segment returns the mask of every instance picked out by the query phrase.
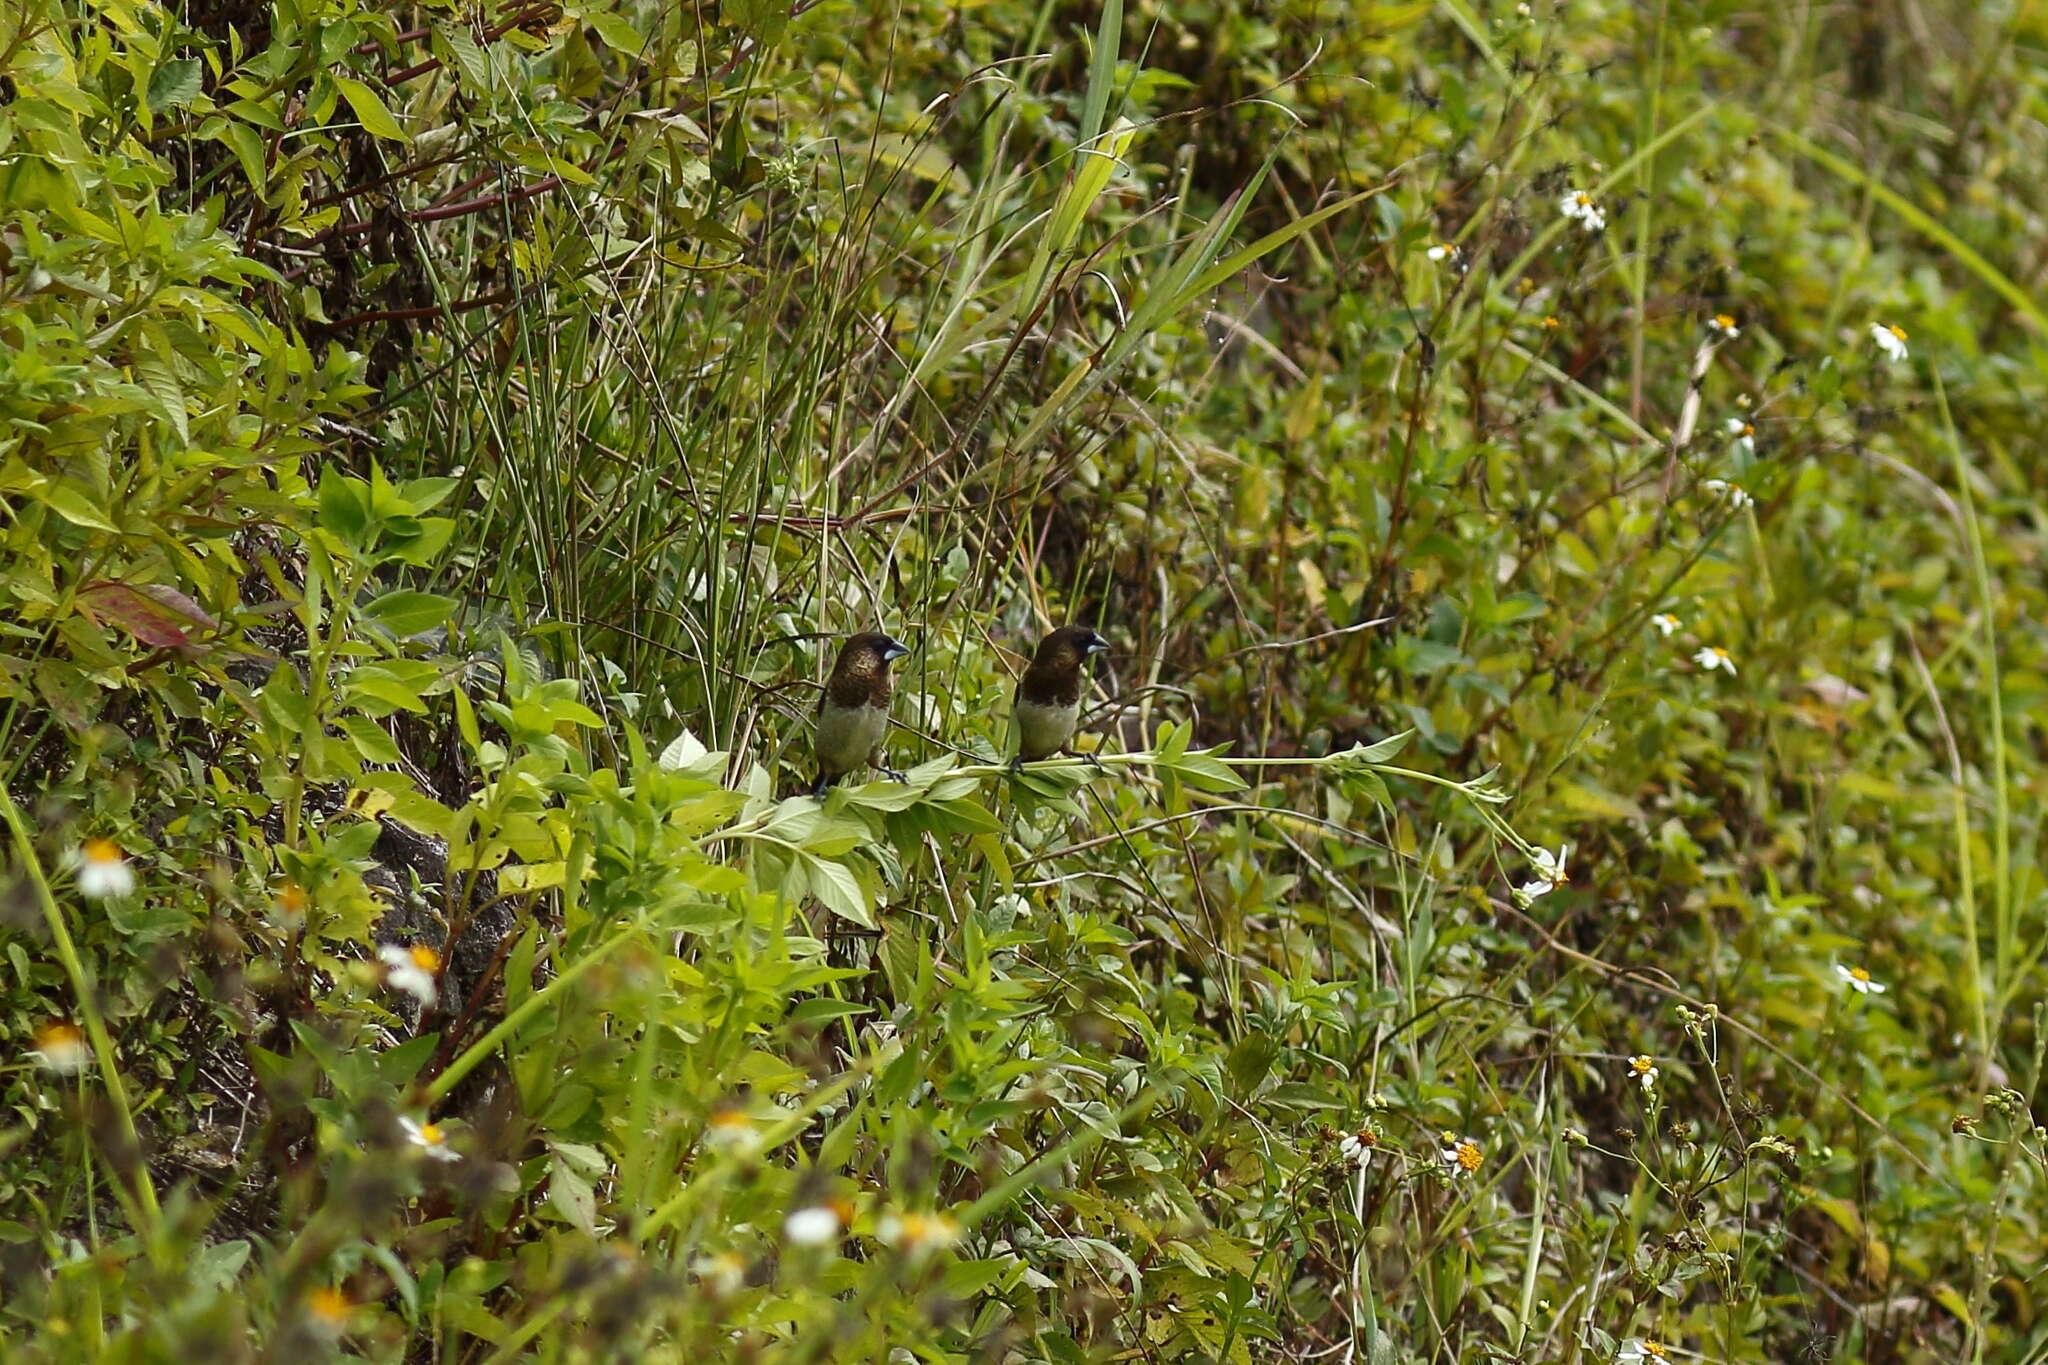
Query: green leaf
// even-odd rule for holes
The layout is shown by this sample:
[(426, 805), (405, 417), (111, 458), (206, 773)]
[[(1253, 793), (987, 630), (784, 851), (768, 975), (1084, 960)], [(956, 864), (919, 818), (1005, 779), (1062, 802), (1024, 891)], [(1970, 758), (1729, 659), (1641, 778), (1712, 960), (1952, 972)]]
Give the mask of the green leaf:
[(361, 615), (399, 639), (410, 638), (434, 629), (446, 622), (455, 610), (456, 603), (448, 597), (416, 591), (401, 590), (382, 595), (364, 606)]
[(202, 80), (202, 64), (197, 58), (179, 58), (160, 63), (151, 76), (146, 97), (147, 106), (152, 113), (162, 113), (167, 110), (186, 107), (200, 94)]
[(1358, 791), (1380, 807), (1391, 810), (1394, 804), (1390, 793), (1383, 779), (1376, 773), (1368, 769), (1361, 769), (1354, 772), (1342, 772), (1340, 778), (1345, 787)]
[(575, 1170), (574, 1165), (558, 1152), (551, 1159), (548, 1186), (548, 1202), (564, 1220), (587, 1236), (595, 1236), (596, 1201), (591, 1181)]
[(75, 485), (61, 483), (34, 493), (35, 497), (70, 522), (85, 528), (116, 533), (118, 529), (100, 510), (95, 507)]
[(426, 567), (442, 553), (451, 538), (456, 524), (451, 518), (401, 518), (390, 524), (388, 538), (391, 556), (417, 567)]
[(852, 1017), (873, 1013), (872, 1007), (853, 1002), (825, 997), (814, 997), (800, 1002), (790, 1010), (787, 1017), (790, 1022), (805, 1025), (817, 1025), (833, 1019)]
[(636, 57), (643, 52), (644, 40), (638, 31), (621, 15), (610, 12), (601, 12), (587, 15), (587, 20), (607, 46)]
[(415, 514), (428, 512), (448, 497), (460, 484), (461, 480), (451, 477), (432, 477), (409, 480), (399, 490), (399, 496)]
[(786, 28), (790, 7), (786, 0), (726, 0), (721, 6), (721, 15), (766, 46), (778, 42)]
[(402, 755), (388, 732), (367, 717), (355, 714), (341, 718), (341, 726), (348, 735), (357, 751), (366, 762), (395, 765), (402, 763)]
[(874, 929), (876, 924), (859, 881), (848, 867), (836, 861), (800, 853), (812, 895), (831, 912), (865, 928)]
[(346, 690), (351, 700), (373, 715), (388, 714), (391, 709), (401, 709), (422, 714), (427, 708), (416, 691), (385, 670), (370, 665), (356, 670), (349, 679)]
[(333, 464), (322, 470), (318, 491), (319, 524), (346, 542), (359, 548), (365, 545), (372, 524), (368, 484), (343, 474)]
[(1350, 767), (1388, 762), (1400, 753), (1415, 732), (1411, 727), (1369, 745), (1358, 745), (1329, 757), (1325, 762), (1332, 770), (1341, 771)]
[(335, 81), (341, 93), (355, 113), (363, 128), (376, 136), (395, 141), (409, 142), (410, 138), (374, 91), (361, 82), (348, 77), (336, 76)]
[(438, 1031), (415, 1036), (377, 1055), (376, 1062), (378, 1073), (387, 1084), (402, 1086), (409, 1084), (432, 1056), (440, 1036)]
[(1211, 752), (1186, 753), (1170, 766), (1191, 788), (1210, 792), (1227, 792), (1244, 789), (1247, 784), (1237, 772), (1219, 759)]
[(1009, 1273), (1019, 1268), (1020, 1262), (1004, 1259), (962, 1260), (947, 1266), (941, 1276), (938, 1290), (950, 1300), (966, 1301), (981, 1293)]
[(459, 686), (453, 693), (458, 730), (469, 752), (473, 755), (480, 749), (482, 742), (480, 730), (473, 706), (465, 692)]

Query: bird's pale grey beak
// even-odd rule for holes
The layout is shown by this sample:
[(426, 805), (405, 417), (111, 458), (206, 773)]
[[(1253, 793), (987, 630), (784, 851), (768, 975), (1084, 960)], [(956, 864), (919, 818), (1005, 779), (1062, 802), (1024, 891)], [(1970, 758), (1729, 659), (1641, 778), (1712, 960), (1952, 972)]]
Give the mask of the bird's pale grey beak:
[(897, 659), (907, 656), (911, 651), (908, 646), (890, 637), (885, 637), (881, 655), (884, 663), (892, 662)]
[(1107, 651), (1110, 647), (1109, 642), (1098, 634), (1093, 636), (1084, 648), (1084, 655), (1092, 655)]

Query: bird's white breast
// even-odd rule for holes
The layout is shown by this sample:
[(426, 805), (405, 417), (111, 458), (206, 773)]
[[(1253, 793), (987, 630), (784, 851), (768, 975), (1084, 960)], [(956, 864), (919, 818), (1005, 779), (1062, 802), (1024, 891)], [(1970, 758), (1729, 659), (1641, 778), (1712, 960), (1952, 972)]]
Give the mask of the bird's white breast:
[(870, 706), (840, 707), (827, 704), (820, 713), (816, 740), (817, 754), (823, 766), (836, 772), (845, 772), (864, 765), (887, 731), (889, 711), (887, 707)]
[(1030, 702), (1019, 699), (1015, 706), (1015, 717), (1020, 743), (1019, 753), (1029, 756), (1045, 756), (1060, 750), (1073, 735), (1080, 709), (1078, 703), (1064, 706)]

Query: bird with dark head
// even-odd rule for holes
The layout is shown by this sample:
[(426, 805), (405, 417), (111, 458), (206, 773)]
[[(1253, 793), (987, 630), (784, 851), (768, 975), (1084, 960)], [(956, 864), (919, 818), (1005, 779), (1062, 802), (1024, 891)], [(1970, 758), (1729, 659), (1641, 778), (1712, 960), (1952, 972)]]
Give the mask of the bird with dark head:
[(885, 634), (871, 632), (854, 635), (846, 641), (827, 680), (816, 712), (814, 749), (820, 771), (813, 793), (820, 797), (840, 777), (870, 762), (887, 732), (893, 688), (889, 665), (910, 652), (907, 646)]
[(1054, 630), (1039, 643), (1032, 662), (1019, 679), (1014, 696), (1013, 713), (1018, 752), (1012, 762), (1013, 771), (1023, 763), (1049, 757), (1065, 749), (1076, 730), (1085, 680), (1083, 669), (1088, 658), (1109, 648), (1108, 641), (1087, 626), (1071, 625)]

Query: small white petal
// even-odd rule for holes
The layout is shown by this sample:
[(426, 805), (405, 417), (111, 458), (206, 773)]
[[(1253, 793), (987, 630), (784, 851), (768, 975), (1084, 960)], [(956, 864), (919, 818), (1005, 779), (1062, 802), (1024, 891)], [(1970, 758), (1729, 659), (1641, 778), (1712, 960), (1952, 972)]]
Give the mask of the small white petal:
[(120, 848), (109, 840), (95, 838), (87, 841), (77, 855), (76, 887), (80, 895), (90, 899), (118, 898), (131, 894), (135, 887), (135, 877), (131, 866)]
[(438, 955), (423, 946), (407, 947), (395, 944), (384, 944), (378, 948), (378, 959), (386, 968), (386, 983), (390, 988), (410, 995), (425, 1008), (432, 1008), (438, 1000), (437, 975)]
[(1702, 671), (1709, 672), (1724, 670), (1732, 676), (1736, 675), (1737, 670), (1731, 656), (1724, 650), (1714, 646), (1704, 646), (1692, 655), (1692, 660)]
[(838, 1214), (830, 1207), (819, 1205), (795, 1210), (787, 1216), (784, 1226), (785, 1237), (790, 1243), (801, 1246), (823, 1246), (837, 1239), (841, 1231), (841, 1222)]
[(449, 1162), (460, 1160), (459, 1154), (447, 1145), (445, 1130), (431, 1122), (423, 1123), (401, 1115), (400, 1123), (412, 1144), (421, 1149), (423, 1154), (433, 1159)]

